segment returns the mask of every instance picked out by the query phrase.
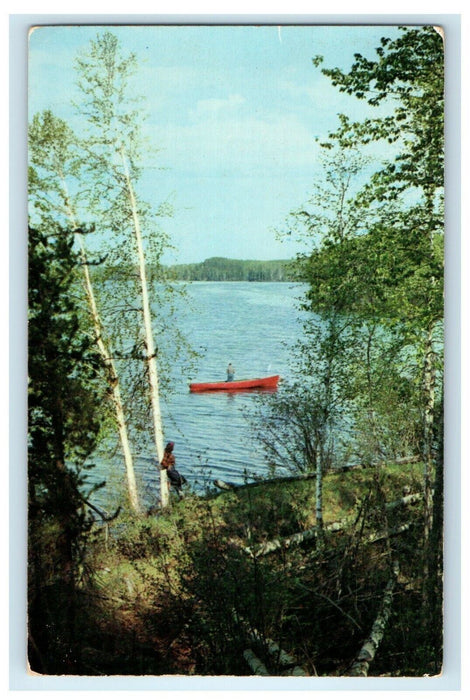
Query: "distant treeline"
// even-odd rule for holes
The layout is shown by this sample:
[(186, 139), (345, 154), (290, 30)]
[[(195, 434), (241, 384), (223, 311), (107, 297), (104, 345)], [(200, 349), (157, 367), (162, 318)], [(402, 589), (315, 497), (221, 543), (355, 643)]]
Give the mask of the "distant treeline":
[(258, 281), (279, 282), (290, 281), (294, 279), (291, 260), (275, 260), (267, 261), (230, 259), (221, 257), (212, 257), (200, 263), (182, 264), (171, 266), (168, 271), (179, 280), (194, 281)]

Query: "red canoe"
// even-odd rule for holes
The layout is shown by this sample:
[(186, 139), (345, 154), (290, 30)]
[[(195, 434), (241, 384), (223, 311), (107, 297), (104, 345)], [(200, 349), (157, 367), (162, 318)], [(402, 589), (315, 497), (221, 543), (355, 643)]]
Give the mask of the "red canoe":
[(222, 391), (241, 391), (253, 389), (274, 389), (277, 387), (279, 379), (279, 375), (269, 377), (232, 381), (197, 383), (190, 383), (189, 388), (190, 392), (196, 393), (199, 392)]

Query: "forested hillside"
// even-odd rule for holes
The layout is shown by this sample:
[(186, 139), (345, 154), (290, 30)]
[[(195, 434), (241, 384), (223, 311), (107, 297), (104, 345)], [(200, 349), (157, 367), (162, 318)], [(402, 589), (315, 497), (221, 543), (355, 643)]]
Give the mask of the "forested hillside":
[(255, 281), (284, 282), (293, 279), (292, 262), (285, 260), (275, 260), (267, 261), (230, 259), (222, 257), (213, 257), (199, 263), (175, 265), (169, 268), (169, 272), (179, 280), (194, 281)]

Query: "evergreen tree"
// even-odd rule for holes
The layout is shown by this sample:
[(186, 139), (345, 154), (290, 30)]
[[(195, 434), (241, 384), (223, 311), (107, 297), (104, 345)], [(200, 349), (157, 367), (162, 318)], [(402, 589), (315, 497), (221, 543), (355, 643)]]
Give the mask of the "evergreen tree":
[(102, 364), (92, 340), (81, 328), (74, 290), (78, 261), (73, 249), (73, 235), (62, 230), (42, 232), (35, 229), (29, 229), (29, 387), (28, 396), (29, 444), (28, 470), (29, 656), (32, 669), (44, 673), (64, 673), (73, 671), (79, 649), (76, 633), (78, 611), (76, 594), (87, 531), (91, 523), (85, 508), (86, 495), (94, 489), (86, 485), (86, 462), (95, 445), (102, 418)]

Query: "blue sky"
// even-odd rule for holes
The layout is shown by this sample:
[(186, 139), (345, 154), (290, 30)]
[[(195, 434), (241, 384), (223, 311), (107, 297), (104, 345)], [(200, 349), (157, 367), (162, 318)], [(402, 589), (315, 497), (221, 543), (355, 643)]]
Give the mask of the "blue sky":
[[(166, 261), (193, 262), (215, 255), (254, 259), (290, 258), (298, 251), (295, 242), (276, 242), (275, 230), (281, 228), (289, 212), (302, 204), (322, 176), (316, 137), (322, 138), (337, 126), (339, 111), (361, 120), (369, 110), (363, 102), (339, 93), (312, 63), (314, 55), (324, 55), (324, 66), (349, 68), (356, 52), (373, 58), (381, 36), (397, 36), (398, 28), (381, 26), (177, 26), (107, 27), (119, 37), (123, 51), (136, 53), (139, 67), (134, 89), (145, 96), (147, 134), (159, 152), (147, 161), (141, 184), (141, 195), (154, 205), (170, 198), (176, 214), (164, 224), (178, 252)], [(36, 28), (30, 36), (29, 65), (29, 115), (48, 108), (80, 132), (81, 125), (70, 104), (76, 95), (74, 59), (106, 27), (82, 26)]]

